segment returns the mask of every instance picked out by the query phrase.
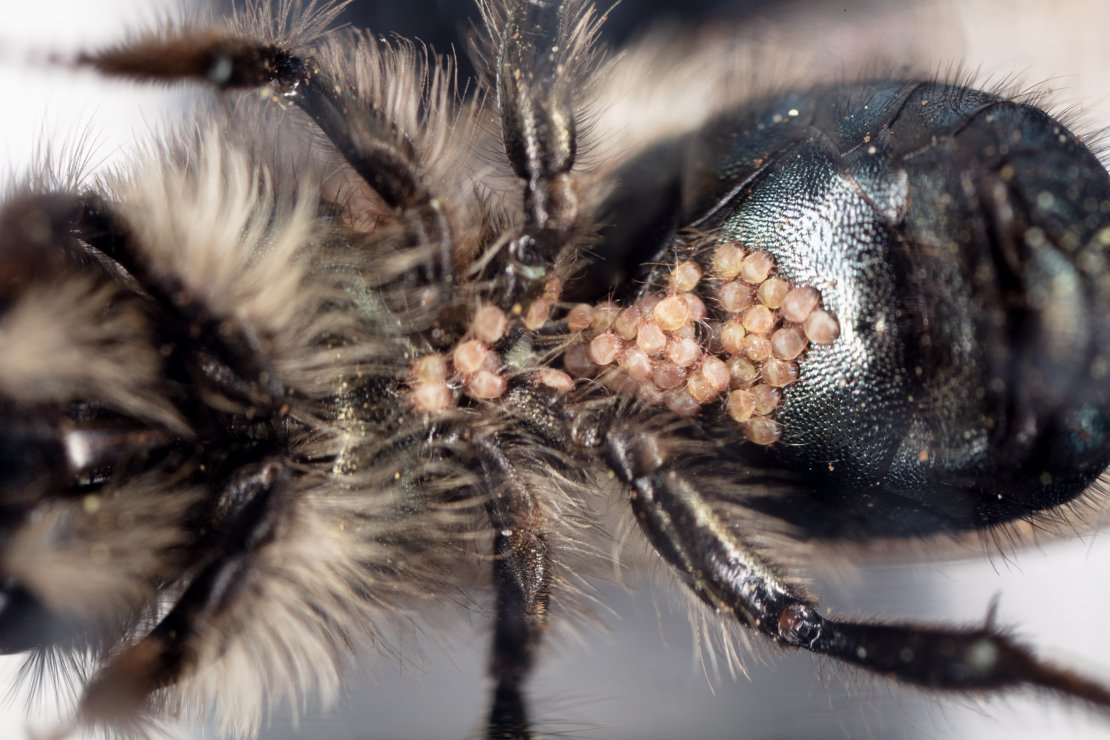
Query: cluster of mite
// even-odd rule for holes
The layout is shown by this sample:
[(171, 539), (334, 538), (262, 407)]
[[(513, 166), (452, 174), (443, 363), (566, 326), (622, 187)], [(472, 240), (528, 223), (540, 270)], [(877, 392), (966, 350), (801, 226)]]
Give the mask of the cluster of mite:
[[(600, 19), (587, 0), (479, 0), (487, 41), (478, 43), (479, 94), (456, 99), (453, 67), (411, 45), (353, 32), (323, 36), (345, 3), (259, 0), (224, 25), (151, 34), (73, 60), (74, 67), (150, 83), (198, 81), (229, 95), (204, 107), (196, 134), (174, 135), (134, 166), (96, 186), (46, 180), (0, 204), (0, 321), (24, 320), (22, 336), (6, 338), (0, 388), (0, 653), (33, 652), (28, 673), (68, 660), (84, 689), (58, 739), (77, 728), (129, 729), (151, 718), (212, 715), (224, 735), (254, 736), (270, 708), (318, 694), (325, 706), (343, 694), (343, 669), (365, 642), (380, 645), (431, 600), (472, 606), (471, 588), (492, 590), (488, 738), (533, 736), (525, 687), (558, 613), (590, 610), (592, 581), (604, 567), (642, 564), (630, 551), (636, 543), (683, 584), (713, 624), (926, 689), (976, 695), (1033, 687), (1106, 710), (1110, 689), (1044, 660), (992, 623), (958, 626), (874, 620), (821, 612), (799, 572), (820, 546), (982, 532), (1057, 511), (1095, 481), (1110, 461), (1110, 406), (1096, 361), (1110, 344), (1102, 323), (1077, 321), (1058, 358), (1029, 360), (1073, 309), (1041, 310), (1041, 296), (1068, 295), (1077, 316), (1099, 316), (1110, 304), (1110, 271), (1080, 269), (1104, 259), (1110, 180), (1100, 162), (1039, 109), (944, 82), (880, 81), (811, 90), (804, 114), (760, 119), (780, 102), (723, 99), (710, 119), (659, 130), (649, 100), (632, 108), (651, 129), (581, 167), (575, 111), (624, 107), (621, 67), (591, 57)], [(755, 190), (797, 207), (804, 224), (867, 202), (824, 238), (800, 227), (776, 243), (751, 216)], [(956, 378), (987, 381), (1002, 367), (1001, 391), (973, 398), (968, 414), (949, 370), (953, 336), (987, 358)], [(871, 149), (856, 147), (855, 123), (832, 136), (862, 94), (879, 137)], [(649, 191), (693, 193), (640, 224), (641, 178)], [(1061, 368), (1068, 393), (1014, 381), (1028, 366)], [(878, 274), (793, 261), (823, 251), (844, 265), (863, 252)], [(811, 390), (871, 363), (874, 372), (829, 399)], [(721, 159), (765, 150), (753, 175), (719, 171)], [(691, 153), (703, 153), (712, 181), (686, 183)], [(949, 210), (969, 181), (982, 188), (973, 205)], [(945, 451), (907, 464), (922, 441), (937, 439)], [(956, 167), (957, 144), (989, 158)], [(1059, 213), (1025, 195), (1061, 192)], [(991, 321), (944, 321), (987, 306)], [(1013, 419), (996, 413), (995, 395), (1021, 410)], [(891, 144), (922, 140), (912, 159)], [(505, 149), (492, 168), (483, 155), (489, 144)], [(628, 123), (621, 117), (594, 138), (600, 142)], [(619, 495), (612, 522), (594, 515)], [(1045, 223), (1065, 249), (1047, 251)], [(917, 359), (929, 372), (902, 385)], [(595, 76), (612, 90), (583, 93)], [(257, 107), (234, 91), (262, 91)], [(790, 178), (805, 165), (804, 192)]]
[[(650, 406), (664, 405), (676, 415), (690, 416), (723, 397), (727, 415), (740, 424), (748, 441), (764, 446), (780, 439), (783, 427), (772, 417), (781, 402), (782, 388), (799, 380), (799, 365), (810, 345), (830, 345), (841, 333), (837, 320), (822, 308), (820, 292), (812, 286), (796, 286), (776, 274), (773, 256), (732, 241), (717, 241), (698, 235), (678, 253), (682, 256), (666, 276), (667, 292), (648, 292), (626, 308), (613, 301), (574, 304), (566, 315), (566, 329), (573, 335), (563, 357), (564, 370), (546, 367), (533, 373), (533, 383), (564, 394), (574, 389), (575, 378), (596, 380), (612, 391), (635, 395)], [(493, 348), (509, 333), (510, 317), (498, 307), (486, 303), (474, 313), (467, 338), (454, 346), (449, 359), (437, 353), (418, 358), (412, 365), (412, 405), (425, 414), (454, 407), (454, 385), (474, 399), (493, 400), (506, 394), (508, 383), (500, 356)], [(552, 278), (545, 287), (545, 296), (516, 311), (530, 330), (543, 327), (558, 296), (558, 281)], [(709, 308), (702, 295), (712, 296)]]

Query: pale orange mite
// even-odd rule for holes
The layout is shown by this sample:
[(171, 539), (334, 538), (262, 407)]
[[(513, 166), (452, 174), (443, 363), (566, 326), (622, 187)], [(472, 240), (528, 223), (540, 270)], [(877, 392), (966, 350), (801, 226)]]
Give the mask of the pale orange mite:
[(609, 300), (594, 306), (579, 303), (566, 314), (567, 330), (580, 336), (567, 350), (564, 361), (568, 377), (594, 377), (615, 392), (633, 392), (644, 403), (664, 406), (680, 416), (692, 416), (716, 403), (737, 423), (749, 441), (766, 446), (781, 439), (782, 426), (772, 418), (782, 401), (782, 389), (798, 381), (801, 363), (811, 346), (831, 344), (840, 334), (837, 319), (821, 308), (821, 294), (812, 286), (795, 286), (775, 272), (774, 258), (765, 251), (748, 251), (738, 242), (723, 242), (677, 262), (665, 277), (666, 293), (653, 292), (639, 298), (634, 305), (621, 307)]
[[(664, 279), (666, 292), (649, 292), (627, 307), (613, 301), (574, 305), (565, 313), (566, 329), (576, 336), (564, 353), (563, 368), (545, 368), (533, 374), (532, 383), (561, 394), (573, 392), (576, 378), (594, 378), (616, 393), (634, 393), (644, 404), (663, 405), (679, 416), (693, 416), (715, 407), (737, 422), (745, 437), (754, 444), (770, 445), (782, 438), (782, 427), (773, 417), (782, 402), (782, 391), (801, 377), (800, 364), (812, 346), (829, 345), (840, 336), (839, 322), (821, 307), (821, 294), (812, 286), (795, 286), (775, 272), (774, 258), (765, 251), (748, 251), (738, 242), (725, 242), (676, 262)], [(534, 331), (546, 324), (557, 300), (557, 286), (510, 315), (489, 303), (476, 308), (467, 338), (455, 346), (448, 356), (434, 355), (419, 358), (411, 364), (411, 405), (420, 412), (431, 413), (452, 408), (456, 402), (454, 387), (476, 400), (500, 399), (508, 390), (501, 356), (494, 346), (507, 336), (513, 320)]]

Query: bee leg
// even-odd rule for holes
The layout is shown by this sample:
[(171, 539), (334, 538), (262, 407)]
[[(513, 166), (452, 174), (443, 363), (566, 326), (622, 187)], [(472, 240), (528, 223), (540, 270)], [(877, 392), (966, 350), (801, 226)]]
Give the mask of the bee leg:
[[(215, 314), (195, 291), (191, 291), (176, 277), (156, 270), (127, 222), (111, 204), (94, 195), (55, 193), (30, 197), (19, 203), (21, 221), (44, 226), (37, 233), (51, 235), (42, 246), (57, 249), (72, 268), (98, 271), (109, 281), (120, 283), (133, 289), (136, 282), (156, 304), (162, 313), (159, 330), (166, 332), (166, 346), (198, 349), (212, 367), (202, 375), (219, 383), (221, 392), (250, 404), (257, 414), (275, 413), (283, 402), (284, 390), (275, 371), (266, 360), (258, 335), (235, 317)], [(166, 367), (176, 368), (182, 365), (171, 358)], [(207, 344), (207, 348), (197, 348), (199, 342)], [(188, 386), (192, 379), (180, 378)], [(135, 282), (127, 284), (128, 275)]]
[[(8, 520), (21, 518), (45, 493), (65, 495), (79, 477), (94, 475), (115, 463), (140, 457), (173, 442), (175, 437), (167, 428), (150, 426), (142, 423), (121, 424), (119, 418), (99, 425), (91, 409), (86, 408), (80, 420), (69, 417), (61, 407), (48, 412), (40, 404), (32, 416), (18, 391), (0, 400), (0, 530)], [(70, 194), (36, 194), (13, 200), (0, 213), (0, 318), (15, 308), (28, 292), (48, 290), (74, 276), (110, 284), (119, 280), (118, 270), (113, 270), (108, 259), (99, 258), (80, 241), (75, 226), (80, 199)], [(123, 300), (116, 300), (116, 307), (122, 309)], [(8, 346), (5, 351), (19, 353)], [(36, 381), (44, 383), (41, 373)]]
[[(451, 283), (454, 273), (451, 230), (441, 203), (429, 187), (413, 134), (402, 129), (389, 115), (387, 101), (361, 99), (337, 81), (312, 58), (300, 56), (276, 44), (224, 33), (203, 33), (172, 39), (141, 39), (127, 45), (82, 55), (76, 62), (107, 75), (157, 82), (195, 80), (226, 90), (271, 86), (282, 98), (293, 102), (314, 121), (352, 168), (404, 220), (411, 245), (426, 245), (432, 249), (431, 268), (426, 268), (425, 281), (436, 286)], [(396, 63), (398, 69), (411, 62), (400, 58)]]
[[(220, 385), (218, 391), (249, 404), (256, 415), (275, 413), (283, 403), (284, 390), (275, 371), (266, 360), (259, 336), (234, 316), (216, 315), (196, 292), (189, 290), (178, 277), (154, 269), (149, 256), (124, 217), (108, 202), (92, 194), (50, 193), (25, 197), (0, 215), (0, 226), (7, 237), (3, 257), (11, 258), (7, 278), (0, 276), (0, 308), (10, 299), (12, 290), (20, 290), (33, 282), (45, 282), (45, 273), (56, 275), (68, 272), (95, 275), (107, 283), (116, 283), (136, 294), (136, 284), (156, 305), (160, 314), (157, 321), (163, 343), (170, 348), (190, 348), (202, 356), (209, 367), (198, 374)], [(165, 366), (171, 371), (186, 365), (169, 357)], [(196, 378), (175, 378), (185, 385), (193, 385)]]
[(310, 64), (313, 70), (304, 72), (295, 89), (288, 95), (320, 128), (358, 175), (378, 193), (388, 206), (403, 216), (410, 244), (430, 247), (430, 268), (423, 266), (425, 283), (437, 286), (450, 285), (454, 280), (453, 236), (441, 201), (428, 186), (420, 154), (409, 132), (404, 131), (378, 107), (379, 101), (363, 100), (343, 91), (327, 74)]
[(132, 275), (178, 325), (174, 345), (195, 345), (198, 337), (211, 346), (206, 361), (215, 366), (204, 375), (222, 381), (222, 390), (251, 404), (256, 414), (276, 413), (284, 401), (285, 392), (277, 372), (266, 360), (267, 354), (261, 345), (261, 340), (251, 326), (230, 315), (220, 315), (212, 311), (203, 298), (176, 277), (155, 270), (134, 235), (130, 225), (107, 201), (91, 195), (81, 199), (75, 225), (77, 232), (88, 245), (114, 261)]
[(524, 182), (524, 231), (510, 243), (504, 258), (508, 262), (501, 274), (510, 276), (503, 301), (506, 307), (522, 302), (528, 294), (538, 292), (545, 276), (566, 250), (575, 248), (569, 236), (578, 223), (579, 199), (570, 173), (576, 158), (577, 136), (574, 95), (586, 75), (582, 58), (589, 58), (589, 48), (600, 24), (594, 15), (570, 2), (531, 2), (519, 0), (506, 9), (480, 5), (495, 45), (493, 62), (502, 135), (506, 154), (515, 174)]
[(500, 39), (495, 69), (501, 127), (506, 154), (515, 174), (525, 182), (526, 229), (536, 240), (543, 257), (550, 261), (559, 245), (547, 238), (568, 231), (577, 216), (577, 198), (568, 176), (576, 157), (576, 126), (573, 105), (574, 79), (567, 73), (565, 63), (569, 29), (567, 2), (534, 3), (520, 0), (513, 5), (498, 32)]
[(535, 497), (497, 440), (487, 440), (480, 443), (481, 460), (487, 476), (495, 485), (485, 508), (494, 534), (494, 583), (496, 591), (496, 621), (490, 670), (496, 686), (488, 722), (488, 737), (529, 737), (530, 733), (522, 686), (533, 665), (536, 650), (546, 630), (551, 584), (551, 552), (543, 527), (543, 514)]
[(172, 609), (146, 636), (114, 657), (89, 684), (78, 709), (78, 721), (83, 724), (101, 721), (114, 722), (137, 716), (153, 692), (176, 683), (194, 667), (202, 645), (219, 627), (220, 622), (238, 603), (238, 588), (255, 554), (273, 540), (284, 513), (280, 496), (290, 478), (290, 473), (282, 462), (271, 459), (259, 463), (233, 478), (220, 493), (221, 500), (232, 509), (221, 537), (212, 543), (208, 564), (200, 569)]
[(780, 576), (774, 563), (744, 541), (743, 533), (727, 526), (695, 484), (697, 480), (678, 471), (663, 451), (664, 443), (656, 433), (617, 430), (607, 433), (607, 458), (616, 475), (631, 488), (630, 501), (639, 525), (656, 550), (698, 597), (716, 611), (733, 614), (739, 621), (781, 645), (820, 654), (899, 681), (936, 690), (975, 693), (1030, 688), (1048, 690), (1110, 711), (1110, 689), (1098, 682), (1038, 660), (1030, 650), (988, 623), (971, 628), (914, 624), (887, 624), (828, 619), (817, 612), (814, 602), (797, 587)]

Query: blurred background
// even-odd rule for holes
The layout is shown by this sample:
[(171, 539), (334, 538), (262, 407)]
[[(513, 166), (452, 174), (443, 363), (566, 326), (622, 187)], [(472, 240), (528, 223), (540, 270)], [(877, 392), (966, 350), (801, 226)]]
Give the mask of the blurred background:
[[(531, 686), (533, 716), (541, 733), (582, 738), (886, 738), (1108, 736), (1110, 722), (1035, 696), (988, 701), (920, 696), (796, 654), (746, 662), (750, 678), (707, 677), (697, 660), (683, 598), (663, 574), (656, 578), (628, 575), (625, 586), (602, 586), (603, 625), (581, 624), (576, 636), (564, 634), (550, 646)], [(1091, 534), (1079, 540), (1015, 552), (993, 551), (958, 563), (905, 565), (878, 562), (819, 574), (815, 589), (829, 610), (920, 620), (982, 621), (993, 598), (999, 597), (999, 619), (1048, 656), (1110, 680), (1110, 588), (1110, 540)], [(25, 167), (43, 141), (71, 141), (87, 132), (99, 165), (124, 160), (151, 131), (187, 117), (192, 92), (140, 89), (44, 66), (44, 53), (107, 43), (179, 6), (166, 0), (39, 0), (6, 9), (0, 32), (0, 92), (6, 105), (0, 120), (0, 182)], [(942, 6), (925, 26), (900, 3), (779, 3), (774, 11), (786, 28), (816, 14), (837, 14), (848, 27), (873, 24), (875, 12), (935, 47), (937, 70), (957, 59), (986, 79), (1015, 74), (1029, 84), (1052, 87), (1061, 105), (1074, 105), (1089, 131), (1101, 129), (1110, 118), (1106, 87), (1105, 2), (1038, 3), (1019, 0)], [(310, 699), (304, 708), (276, 707), (264, 736), (271, 740), (291, 738), (456, 738), (480, 736), (486, 701), (485, 663), (489, 624), (478, 615), (418, 637), (396, 636), (404, 663), (370, 660), (353, 676), (339, 708), (321, 713)], [(459, 48), (477, 14), (466, 0), (357, 1), (343, 19), (378, 31), (418, 37), (441, 50)], [(617, 46), (663, 21), (681, 29), (700, 23), (744, 25), (772, 5), (755, 0), (627, 0), (615, 8), (605, 29), (607, 42)], [(0, 738), (26, 738), (28, 712), (15, 688), (9, 703), (0, 708)], [(67, 700), (64, 690), (31, 712), (37, 728)], [(205, 727), (170, 727), (170, 737), (189, 738), (212, 736)], [(16, 658), (0, 661), (0, 680), (14, 686)]]
[[(405, 3), (375, 2), (354, 2), (344, 16), (344, 20), (357, 27), (368, 28), (380, 33), (395, 33), (401, 36), (419, 38), (434, 48), (442, 51), (452, 48), (466, 50), (465, 38), (478, 18), (474, 3), (467, 0), (413, 0)], [(710, 21), (721, 23), (736, 23), (774, 3), (768, 0), (629, 0), (611, 5), (604, 29), (605, 42), (615, 48), (662, 23), (687, 26)], [(780, 9), (787, 10), (797, 2), (777, 3)], [(599, 9), (609, 7), (604, 3), (597, 3)]]

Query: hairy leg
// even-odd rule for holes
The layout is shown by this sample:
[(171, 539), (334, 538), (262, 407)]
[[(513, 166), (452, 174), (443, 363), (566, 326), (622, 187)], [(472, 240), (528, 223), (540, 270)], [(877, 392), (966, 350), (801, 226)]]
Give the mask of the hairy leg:
[(523, 736), (528, 733), (527, 714), (522, 687), (533, 666), (536, 651), (546, 630), (552, 575), (552, 555), (544, 528), (544, 517), (537, 498), (497, 440), (489, 439), (480, 443), (481, 460), (492, 489), (486, 507), (494, 538), (494, 586), (496, 593), (496, 618), (490, 671), (496, 685), (488, 725), (490, 737)]
[(1110, 689), (1080, 675), (1038, 660), (1030, 650), (989, 623), (969, 628), (906, 623), (896, 624), (825, 618), (816, 610), (815, 603), (780, 574), (781, 570), (765, 554), (743, 541), (746, 534), (726, 525), (699, 488), (696, 477), (679, 469), (667, 452), (667, 441), (661, 433), (619, 428), (607, 433), (606, 453), (613, 470), (630, 489), (630, 504), (641, 528), (661, 556), (699, 598), (714, 609), (731, 613), (742, 623), (782, 646), (808, 650), (903, 682), (936, 690), (958, 692), (993, 692), (1024, 687), (1047, 690), (1110, 710)]
[(211, 541), (207, 564), (202, 566), (171, 610), (147, 635), (112, 659), (90, 683), (78, 709), (78, 720), (82, 722), (119, 721), (138, 714), (152, 693), (179, 681), (194, 665), (201, 643), (236, 605), (239, 592), (237, 588), (255, 555), (272, 540), (283, 512), (281, 495), (291, 475), (283, 462), (277, 459), (269, 459), (242, 469), (228, 480), (217, 496), (225, 510), (222, 533)]

